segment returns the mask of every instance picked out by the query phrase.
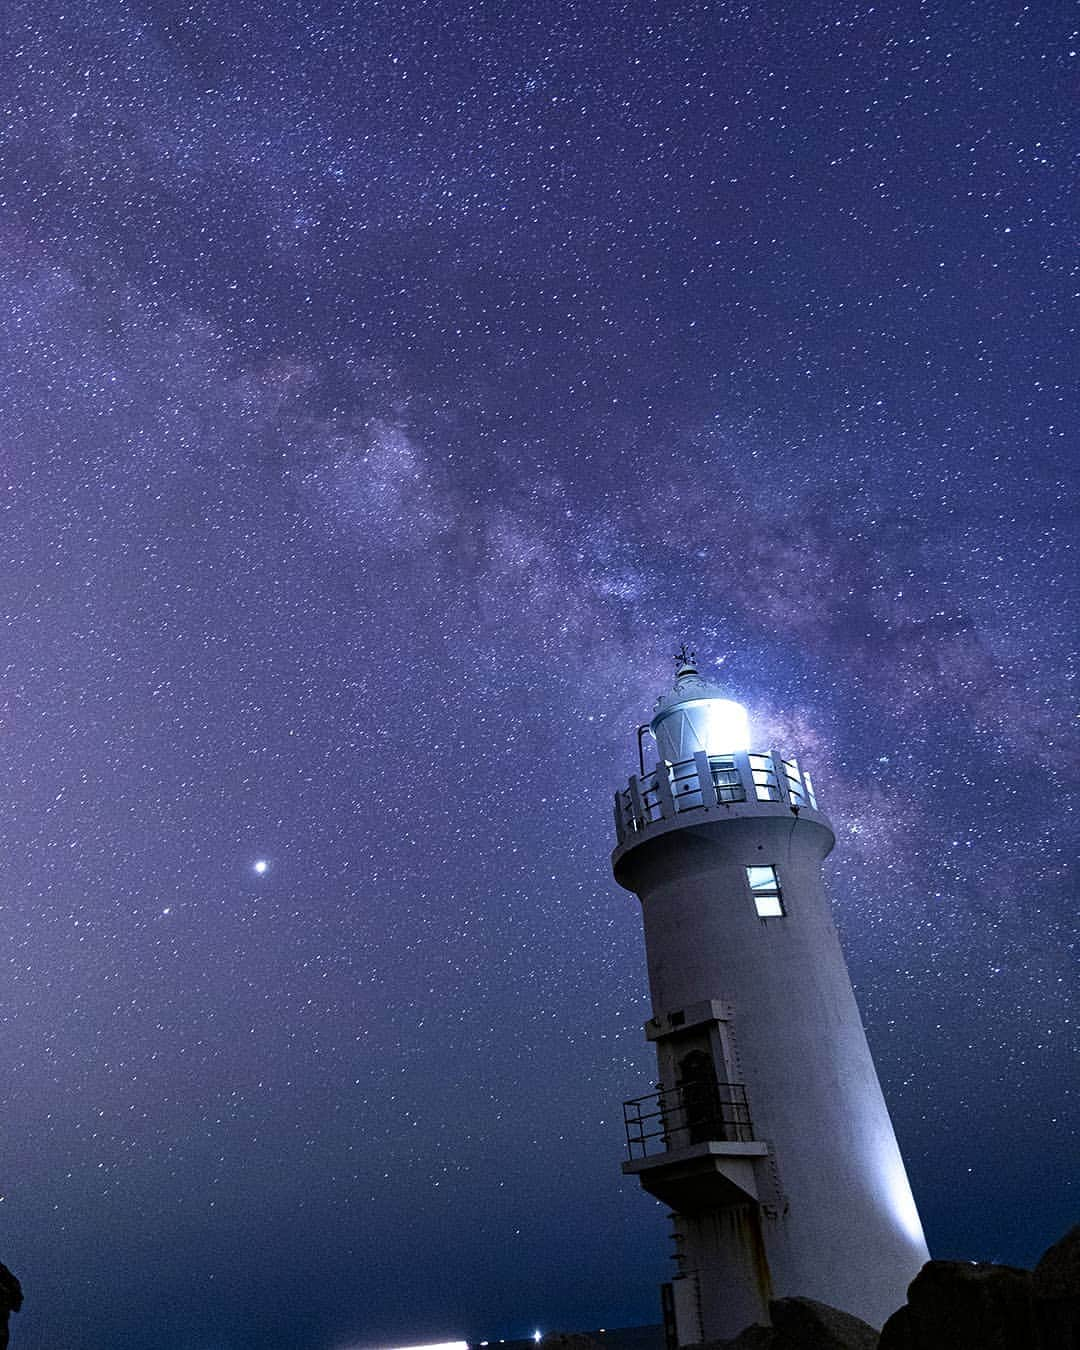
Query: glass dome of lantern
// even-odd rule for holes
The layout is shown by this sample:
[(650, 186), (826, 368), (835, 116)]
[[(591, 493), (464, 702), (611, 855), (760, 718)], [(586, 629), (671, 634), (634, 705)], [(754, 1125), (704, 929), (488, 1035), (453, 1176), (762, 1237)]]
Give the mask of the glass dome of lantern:
[(660, 760), (675, 763), (689, 759), (697, 752), (719, 755), (748, 751), (750, 742), (749, 720), (745, 708), (740, 704), (723, 696), (719, 689), (700, 676), (695, 653), (688, 650), (684, 644), (676, 658), (676, 676), (673, 688), (659, 697), (650, 726)]

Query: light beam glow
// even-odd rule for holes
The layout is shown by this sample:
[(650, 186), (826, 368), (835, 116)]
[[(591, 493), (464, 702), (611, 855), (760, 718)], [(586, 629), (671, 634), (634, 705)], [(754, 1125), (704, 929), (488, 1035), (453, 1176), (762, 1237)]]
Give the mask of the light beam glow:
[(741, 704), (728, 699), (710, 699), (705, 702), (705, 749), (708, 754), (726, 754), (749, 751), (750, 746), (750, 729), (747, 711)]
[(469, 1350), (469, 1343), (463, 1340), (407, 1346), (399, 1346), (377, 1345), (364, 1347), (356, 1346), (345, 1347), (344, 1350)]

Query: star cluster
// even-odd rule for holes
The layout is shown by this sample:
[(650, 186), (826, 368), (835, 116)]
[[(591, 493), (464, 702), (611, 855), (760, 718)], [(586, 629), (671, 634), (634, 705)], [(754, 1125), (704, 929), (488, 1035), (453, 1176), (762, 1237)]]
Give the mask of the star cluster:
[(529, 1335), (533, 1329), (654, 1322), (668, 1263), (663, 1212), (620, 1178), (621, 1102), (652, 1084), (644, 958), (636, 903), (610, 880), (611, 793), (636, 766), (635, 735), (687, 638), (752, 714), (758, 740), (801, 755), (839, 834), (828, 881), (868, 1032), (934, 1254), (1029, 1262), (1076, 1217), (1077, 428), (1074, 155), (1080, 35), (1065, 5), (800, 3), (488, 2), (12, 0), (0, 39), (0, 652), (4, 1107), (1, 1257), (24, 1281), (20, 1347), (296, 1347)]

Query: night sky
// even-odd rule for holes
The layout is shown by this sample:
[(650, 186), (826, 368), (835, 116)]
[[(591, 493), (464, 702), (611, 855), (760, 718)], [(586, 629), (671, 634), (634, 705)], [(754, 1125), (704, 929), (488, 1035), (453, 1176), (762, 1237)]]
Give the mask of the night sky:
[(636, 766), (635, 740), (685, 638), (753, 718), (757, 745), (799, 753), (838, 832), (828, 882), (872, 1047), (934, 1254), (1029, 1263), (1077, 1217), (1077, 489), (1080, 482), (1075, 175), (1080, 28), (1073, 6), (957, 0), (899, 4), (377, 0), (8, 0), (0, 20), (0, 353), (2, 1128), (0, 1256), (24, 1281), (17, 1350), (307, 1350), (653, 1322), (670, 1264), (663, 1209), (622, 1176), (621, 1100), (650, 1090), (654, 1075), (639, 904), (611, 881), (612, 793)]

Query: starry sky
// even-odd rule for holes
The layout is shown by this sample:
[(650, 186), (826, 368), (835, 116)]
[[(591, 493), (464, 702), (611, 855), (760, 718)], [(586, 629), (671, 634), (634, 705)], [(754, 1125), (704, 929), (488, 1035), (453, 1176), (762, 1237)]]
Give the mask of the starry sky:
[(657, 1285), (670, 1269), (664, 1210), (621, 1177), (621, 1103), (654, 1081), (639, 905), (610, 879), (611, 795), (636, 765), (634, 742), (684, 638), (752, 716), (758, 745), (800, 754), (838, 831), (827, 878), (865, 1022), (934, 1254), (1029, 1263), (1077, 1217), (1077, 517), (1076, 12), (1061, 0), (911, 0), (905, 3), (498, 0), (9, 0), (0, 19), (0, 656), (3, 1125), (0, 1257), (22, 1278), (28, 1303), (12, 1325), (19, 1350), (305, 1350), (658, 1321)]

